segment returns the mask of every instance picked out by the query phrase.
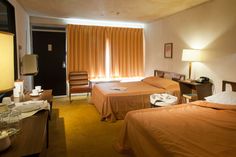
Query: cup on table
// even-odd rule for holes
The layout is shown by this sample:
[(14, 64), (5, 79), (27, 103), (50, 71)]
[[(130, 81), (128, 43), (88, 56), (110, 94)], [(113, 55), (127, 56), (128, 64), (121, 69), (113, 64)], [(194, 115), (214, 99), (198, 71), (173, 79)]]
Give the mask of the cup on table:
[(9, 110), (7, 105), (2, 103), (0, 103), (0, 116), (1, 118), (1, 114)]
[(37, 89), (33, 89), (32, 92), (33, 95), (38, 95), (39, 93)]
[(7, 105), (11, 105), (11, 98), (9, 97), (4, 97), (2, 100), (2, 104)]
[(35, 90), (38, 90), (36, 91), (41, 92), (41, 86), (35, 86)]

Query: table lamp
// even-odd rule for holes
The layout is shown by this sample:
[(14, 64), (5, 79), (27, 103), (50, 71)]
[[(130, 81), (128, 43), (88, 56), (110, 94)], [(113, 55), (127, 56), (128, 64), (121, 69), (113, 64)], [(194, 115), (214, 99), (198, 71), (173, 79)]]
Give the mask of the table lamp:
[[(0, 42), (1, 40), (0, 47), (0, 74), (1, 72), (0, 81), (0, 102), (1, 102), (2, 97), (4, 97), (6, 93), (12, 90), (14, 86), (14, 51), (13, 34), (8, 33), (4, 32), (0, 32)], [(8, 148), (11, 144), (10, 138), (7, 133), (6, 131), (0, 130), (0, 151), (2, 151)]]
[(8, 92), (12, 90), (14, 86), (14, 46), (13, 39), (14, 35), (10, 33), (2, 32), (0, 32), (0, 42), (1, 40), (0, 49), (0, 75), (1, 73), (0, 82), (0, 93), (4, 93)]
[(189, 80), (191, 80), (191, 76), (192, 62), (200, 61), (201, 59), (200, 50), (190, 49), (183, 49), (182, 56), (182, 61), (188, 61), (189, 63)]

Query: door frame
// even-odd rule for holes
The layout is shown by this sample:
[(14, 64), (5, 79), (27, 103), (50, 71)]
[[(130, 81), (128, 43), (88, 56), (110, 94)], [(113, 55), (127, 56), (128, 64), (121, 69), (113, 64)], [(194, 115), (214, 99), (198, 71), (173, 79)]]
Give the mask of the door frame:
[[(54, 96), (55, 97), (61, 97), (68, 96), (68, 92), (69, 86), (68, 88), (67, 73), (67, 37), (66, 26), (64, 25), (52, 25), (36, 24), (31, 24), (30, 27), (31, 29), (30, 34), (31, 40), (32, 38), (30, 45), (31, 43), (31, 52), (33, 52), (33, 31), (50, 32), (65, 32), (65, 49), (66, 47), (65, 52), (65, 63), (66, 65), (65, 64), (66, 70), (65, 70), (66, 72), (66, 95)], [(31, 83), (33, 88), (34, 83), (34, 79), (32, 76)]]

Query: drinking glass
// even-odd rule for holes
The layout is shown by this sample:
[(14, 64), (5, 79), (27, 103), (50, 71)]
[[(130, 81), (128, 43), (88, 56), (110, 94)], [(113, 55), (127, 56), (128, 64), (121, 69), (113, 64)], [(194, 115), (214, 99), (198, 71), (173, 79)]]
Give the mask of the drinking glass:
[(21, 116), (20, 118), (21, 112), (18, 110), (13, 110), (9, 113), (8, 118), (8, 128), (14, 133), (18, 133), (20, 131), (21, 127)]
[(4, 130), (8, 129), (8, 122), (7, 124), (8, 120), (8, 116), (10, 112), (11, 111), (7, 110), (5, 111), (0, 113), (0, 129), (1, 131)]
[(9, 97), (4, 97), (2, 100), (2, 104), (9, 105), (11, 105), (11, 98)]

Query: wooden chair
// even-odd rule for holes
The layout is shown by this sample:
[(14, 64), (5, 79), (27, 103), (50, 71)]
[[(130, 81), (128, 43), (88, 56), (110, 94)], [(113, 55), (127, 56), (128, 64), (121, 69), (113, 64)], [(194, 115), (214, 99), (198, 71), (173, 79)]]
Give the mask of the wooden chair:
[(92, 92), (92, 87), (90, 81), (88, 79), (88, 73), (85, 71), (80, 71), (76, 72), (70, 72), (69, 75), (69, 99), (71, 103), (71, 94), (74, 93), (87, 93), (87, 95)]

